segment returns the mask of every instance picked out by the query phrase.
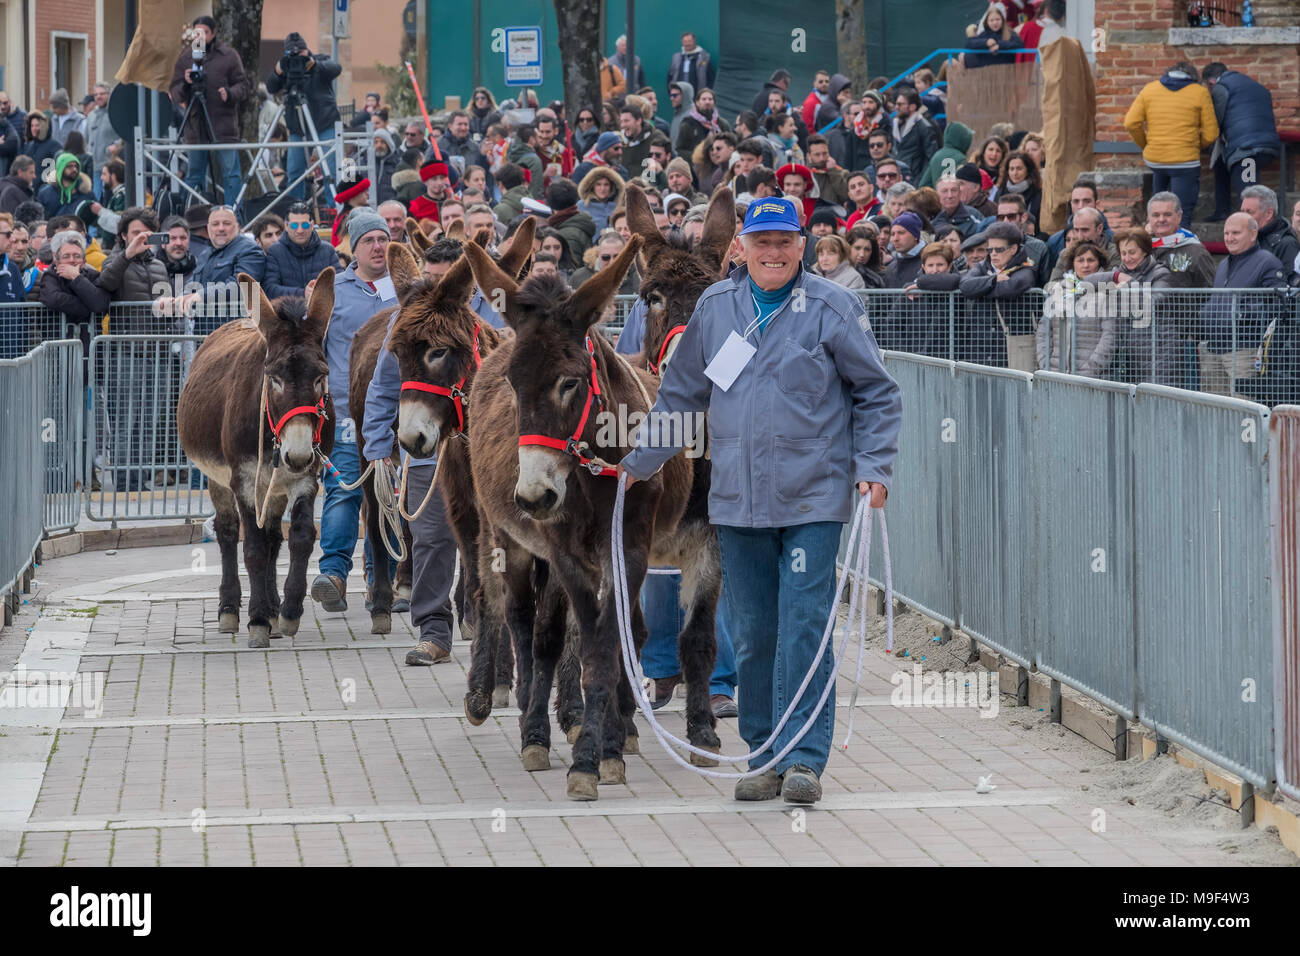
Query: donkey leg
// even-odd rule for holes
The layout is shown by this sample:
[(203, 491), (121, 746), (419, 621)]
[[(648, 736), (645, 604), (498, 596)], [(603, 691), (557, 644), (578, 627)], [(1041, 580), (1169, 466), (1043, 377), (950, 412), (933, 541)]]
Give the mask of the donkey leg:
[[(267, 574), (266, 569), (268, 546), (268, 534), (257, 525), (253, 510), (240, 501), (240, 513), (244, 528), (244, 563), (248, 574), (250, 587), (249, 620), (249, 648), (264, 648), (269, 646), (272, 615), (278, 613), (278, 609), (272, 607), (266, 585)], [(269, 514), (265, 517), (268, 522), (280, 520), (278, 515)]]
[(268, 600), (273, 612), (270, 617), (271, 637), (282, 637), (278, 615), (280, 600), (277, 575), (277, 564), (284, 537), (281, 518), (272, 521), (268, 518), (265, 530), (266, 542), (266, 584)]
[(371, 545), (373, 557), (372, 579), (370, 584), (371, 614), (371, 631), (375, 634), (387, 634), (391, 632), (391, 618), (393, 599), (393, 591), (383, 529), (374, 489), (376, 476), (372, 473), (363, 486), (364, 492), (367, 538)]
[(583, 704), (581, 684), (580, 639), (575, 622), (569, 614), (566, 618), (564, 639), (556, 672), (556, 712), (558, 721), (570, 745), (575, 743), (580, 732), (583, 716)]
[[(720, 561), (715, 538), (691, 551), (683, 562), (681, 602), (687, 613), (686, 624), (679, 637), (679, 657), (687, 687), (686, 711), (688, 740), (697, 747), (720, 753), (722, 744), (715, 731), (716, 723), (710, 702), (710, 685), (716, 659), (716, 643), (715, 626), (717, 605), (721, 589)], [(698, 766), (716, 766), (718, 762), (692, 753), (691, 763)]]
[[(609, 694), (604, 703), (607, 709), (602, 726), (602, 758), (600, 766), (600, 778), (602, 783), (626, 783), (623, 749), (631, 714), (631, 690), (626, 678), (621, 646), (620, 624), (614, 599), (613, 586), (606, 586), (602, 596), (597, 627), (599, 650), (598, 664)], [(633, 526), (625, 550), (628, 592), (632, 608), (638, 608), (640, 591), (648, 565), (647, 529)], [(635, 610), (631, 616), (634, 642), (640, 630), (640, 641), (644, 643), (646, 630), (644, 621)], [(584, 686), (586, 682), (587, 659), (584, 654)], [(589, 700), (586, 715), (590, 720), (591, 708)]]
[[(623, 754), (640, 754), (639, 731), (634, 722), (634, 717), (637, 707), (632, 687), (628, 680), (624, 669), (620, 667), (618, 690), (619, 714), (625, 733), (623, 747)], [(638, 655), (648, 639), (648, 630), (639, 601), (632, 605), (632, 620), (631, 624)]]
[(539, 603), (534, 627), (532, 684), (529, 699), (521, 702), (524, 706), (524, 713), (521, 719), (522, 741), (521, 758), (527, 771), (549, 769), (550, 729), (548, 706), (555, 671), (565, 640), (567, 606), (562, 589), (557, 582), (552, 581), (544, 585), (538, 598)]
[[(517, 665), (517, 699), (521, 702), (531, 701), (533, 678), (533, 646), (538, 596), (534, 581), (534, 558), (521, 548), (513, 547), (507, 553), (505, 578), (505, 619), (509, 628), (508, 635), (514, 650), (514, 661)], [(494, 688), (500, 684), (501, 660), (506, 635), (500, 635), (496, 653), (496, 661), (492, 676)]]
[(571, 766), (568, 772), (567, 793), (570, 799), (588, 801), (597, 799), (600, 766), (603, 749), (604, 724), (616, 683), (608, 649), (602, 646), (600, 623), (601, 608), (586, 569), (564, 556), (551, 565), (561, 581), (578, 624), (584, 701), (584, 714), (580, 732), (573, 746)]
[(289, 553), (289, 566), (285, 584), (283, 599), (279, 608), (279, 620), (281, 635), (294, 636), (298, 631), (303, 613), (303, 604), (307, 588), (307, 567), (316, 539), (316, 528), (314, 518), (314, 505), (316, 494), (301, 494), (293, 503), (290, 510)]
[(234, 494), (229, 488), (210, 482), (209, 491), (216, 512), (214, 524), (222, 562), (222, 580), (219, 591), (219, 633), (237, 633), (239, 625), (239, 611), (241, 603), (241, 587), (239, 578), (238, 557), (240, 526), (240, 513)]

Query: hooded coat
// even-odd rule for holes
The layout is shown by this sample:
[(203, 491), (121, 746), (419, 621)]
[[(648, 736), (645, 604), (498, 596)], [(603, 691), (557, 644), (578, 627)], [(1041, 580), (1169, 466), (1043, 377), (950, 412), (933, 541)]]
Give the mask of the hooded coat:
[[(954, 175), (958, 168), (966, 163), (966, 157), (970, 150), (973, 137), (973, 130), (962, 122), (949, 122), (945, 128), (942, 147), (934, 154), (916, 186), (920, 188), (929, 186), (934, 187), (946, 173)], [(944, 166), (951, 160), (951, 165)]]
[(837, 98), (840, 92), (851, 85), (849, 78), (836, 72), (831, 78), (827, 97), (818, 107), (814, 114), (814, 121), (808, 129), (815, 134), (841, 117), (841, 107)]
[(597, 230), (592, 216), (576, 207), (553, 213), (546, 222), (564, 238), (568, 262), (560, 264), (571, 271), (583, 266), (583, 255), (592, 242)]
[(45, 184), (38, 192), (36, 198), (45, 209), (47, 220), (57, 216), (77, 214), (77, 209), (82, 202), (93, 198), (93, 185), (89, 176), (84, 172), (79, 172), (76, 182), (69, 186), (63, 184), (62, 179), (68, 165), (75, 163), (80, 167), (80, 161), (70, 153), (60, 153), (55, 163), (53, 172), (47, 175)]
[(1219, 136), (1219, 128), (1209, 91), (1184, 72), (1169, 70), (1159, 80), (1150, 82), (1143, 88), (1125, 116), (1124, 125), (1135, 143), (1142, 148), (1144, 161), (1152, 167), (1199, 167), (1201, 150), (1210, 147)]
[(0, 180), (0, 213), (14, 214), (19, 206), (23, 203), (34, 199), (34, 193), (26, 181), (15, 174), (11, 173)]
[[(577, 207), (592, 218), (598, 233), (606, 227), (613, 212), (623, 201), (625, 194), (625, 186), (621, 177), (609, 167), (594, 167), (587, 173), (579, 184), (578, 191), (580, 199)], [(595, 185), (600, 180), (608, 181), (613, 189), (609, 198), (602, 202), (595, 199)]]
[(42, 114), (36, 113), (40, 120), (36, 138), (25, 140), (18, 154), (32, 157), (36, 164), (38, 176), (43, 177), (53, 166), (62, 149), (61, 141), (55, 139), (51, 136), (49, 120)]
[(679, 81), (668, 85), (678, 87), (681, 93), (680, 105), (675, 108), (670, 123), (668, 135), (671, 143), (676, 143), (681, 120), (693, 106), (695, 91), (693, 84), (683, 81)]
[(372, 141), (377, 138), (383, 139), (388, 147), (388, 153), (382, 157), (375, 155), (375, 176), (372, 184), (376, 189), (377, 204), (397, 198), (393, 177), (400, 163), (391, 132), (385, 129), (373, 132)]
[(540, 158), (534, 149), (515, 137), (510, 140), (509, 149), (507, 155), (507, 161), (520, 166), (528, 172), (529, 176), (528, 180), (529, 194), (533, 199), (541, 199), (544, 190), (543, 175), (543, 167)]

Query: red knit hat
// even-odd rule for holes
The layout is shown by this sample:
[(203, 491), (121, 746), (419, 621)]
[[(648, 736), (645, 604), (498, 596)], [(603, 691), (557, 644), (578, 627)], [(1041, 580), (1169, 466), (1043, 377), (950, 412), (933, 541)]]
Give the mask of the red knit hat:
[(427, 181), (434, 176), (439, 175), (450, 178), (450, 174), (448, 164), (443, 161), (432, 161), (420, 168), (420, 178), (422, 182)]
[(369, 178), (364, 178), (354, 185), (341, 190), (336, 193), (336, 205), (342, 205), (350, 199), (359, 195), (371, 188), (371, 182)]

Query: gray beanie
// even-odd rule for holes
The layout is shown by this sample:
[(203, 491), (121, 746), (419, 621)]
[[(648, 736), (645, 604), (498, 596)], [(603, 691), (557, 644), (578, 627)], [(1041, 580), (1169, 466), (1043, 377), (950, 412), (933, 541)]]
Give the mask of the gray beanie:
[(346, 224), (350, 245), (355, 249), (360, 239), (368, 232), (379, 230), (391, 239), (390, 231), (384, 219), (368, 207), (358, 207), (353, 209), (347, 220)]

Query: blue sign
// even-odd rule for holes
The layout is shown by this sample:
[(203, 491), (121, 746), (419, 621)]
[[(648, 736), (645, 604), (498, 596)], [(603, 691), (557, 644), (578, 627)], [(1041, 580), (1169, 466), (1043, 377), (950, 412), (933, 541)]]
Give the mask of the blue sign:
[(539, 86), (542, 82), (542, 50), (541, 27), (515, 27), (505, 28), (505, 83), (509, 86)]

